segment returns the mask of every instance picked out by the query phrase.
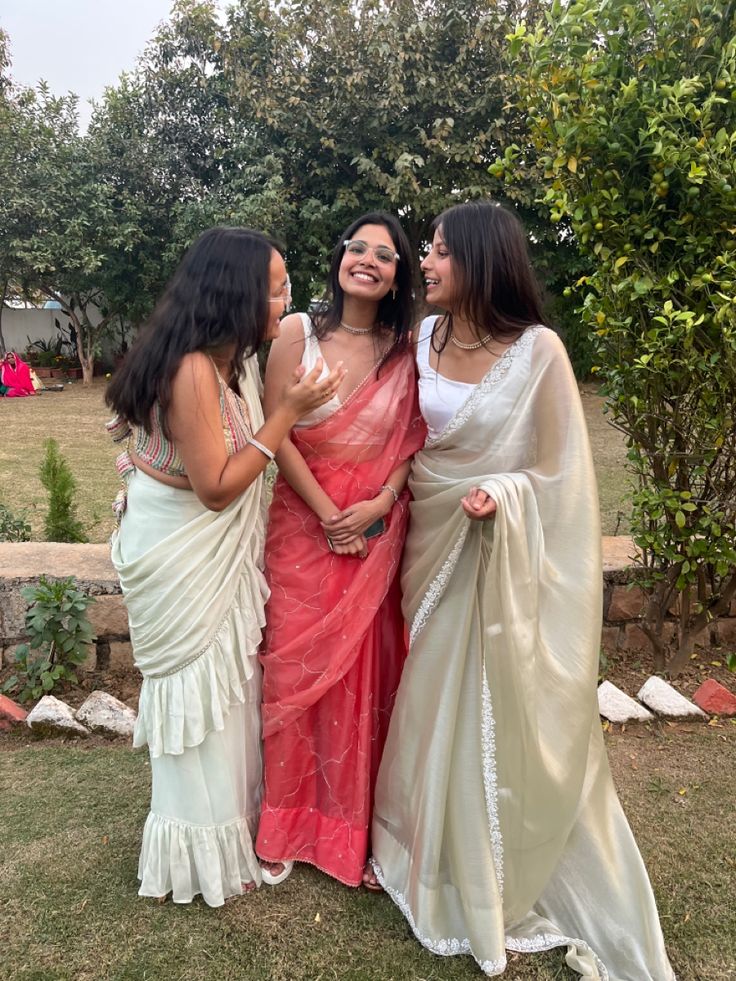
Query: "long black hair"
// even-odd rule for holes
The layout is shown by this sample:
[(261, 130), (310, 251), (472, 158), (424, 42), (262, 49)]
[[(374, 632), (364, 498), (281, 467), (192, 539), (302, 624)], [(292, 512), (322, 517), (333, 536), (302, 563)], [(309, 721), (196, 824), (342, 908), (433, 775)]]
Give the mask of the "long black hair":
[(398, 219), (388, 212), (377, 211), (364, 214), (350, 224), (340, 236), (332, 257), (325, 293), (318, 312), (313, 317), (315, 333), (320, 340), (339, 327), (343, 314), (344, 292), (339, 282), (339, 272), (345, 249), (344, 241), (352, 238), (360, 227), (371, 224), (385, 227), (391, 237), (395, 250), (399, 255), (396, 268), (395, 297), (391, 290), (380, 300), (377, 312), (377, 322), (393, 332), (395, 340), (390, 356), (404, 350), (408, 343), (408, 337), (414, 321), (413, 258), (408, 240)]
[[(516, 215), (499, 204), (488, 199), (453, 206), (438, 216), (432, 224), (432, 232), (440, 231), (452, 261), (453, 281), (458, 302), (455, 313), (467, 321), (480, 339), (490, 334), (494, 338), (505, 341), (514, 338), (530, 325), (545, 324), (539, 285), (531, 264), (523, 225)], [(433, 336), (433, 344), (438, 352), (445, 348), (450, 332), (449, 328), (441, 342)], [(447, 321), (451, 330), (452, 315), (450, 311)]]
[(127, 421), (150, 432), (152, 407), (158, 401), (165, 427), (173, 379), (184, 355), (197, 351), (210, 351), (227, 344), (235, 343), (234, 364), (254, 353), (265, 338), (268, 320), (269, 267), (273, 250), (277, 245), (260, 232), (245, 228), (215, 227), (204, 232), (191, 246), (177, 268), (148, 320), (107, 389), (105, 402)]

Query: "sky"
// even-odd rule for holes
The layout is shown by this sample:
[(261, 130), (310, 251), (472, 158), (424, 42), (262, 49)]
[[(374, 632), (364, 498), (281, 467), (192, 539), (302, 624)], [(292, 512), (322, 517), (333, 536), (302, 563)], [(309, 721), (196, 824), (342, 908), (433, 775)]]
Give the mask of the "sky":
[(16, 82), (33, 87), (43, 78), (56, 96), (72, 91), (79, 96), (79, 115), (82, 132), (86, 129), (91, 114), (88, 100), (101, 98), (105, 87), (115, 84), (120, 74), (133, 68), (137, 58), (161, 21), (168, 19), (172, 0), (0, 0), (0, 25), (10, 37), (11, 75)]

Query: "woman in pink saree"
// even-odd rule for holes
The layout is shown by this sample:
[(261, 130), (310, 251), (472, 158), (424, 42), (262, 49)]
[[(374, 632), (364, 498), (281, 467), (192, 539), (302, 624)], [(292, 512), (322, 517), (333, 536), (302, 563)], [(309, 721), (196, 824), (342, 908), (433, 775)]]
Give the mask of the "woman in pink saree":
[(408, 513), (408, 491), (404, 488), (412, 455), (424, 443), (425, 429), (418, 410), (415, 370), (408, 343), (412, 309), (410, 248), (396, 218), (380, 212), (358, 218), (342, 236), (333, 257), (326, 302), (313, 321), (303, 313), (282, 321), (282, 334), (272, 347), (266, 374), (266, 412), (283, 376), (298, 365), (346, 363), (348, 373), (335, 397), (295, 427), (276, 458), (281, 472), (275, 489), (266, 548), (266, 573), (270, 588), (264, 654), (263, 720), (265, 791), (256, 849), (264, 865), (264, 881), (275, 885), (290, 873), (294, 860), (310, 863), (347, 885), (376, 884), (371, 868), (366, 869), (375, 779), (406, 651), (398, 575)]
[(36, 394), (29, 367), (15, 352), (9, 352), (0, 363), (0, 395), (7, 397), (24, 397), (31, 396)]

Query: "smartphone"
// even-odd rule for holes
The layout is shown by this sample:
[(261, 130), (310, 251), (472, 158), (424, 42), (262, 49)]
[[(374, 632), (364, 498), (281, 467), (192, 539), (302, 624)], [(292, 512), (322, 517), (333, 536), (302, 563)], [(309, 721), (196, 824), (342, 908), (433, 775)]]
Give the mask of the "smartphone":
[(375, 537), (384, 533), (386, 529), (386, 526), (384, 518), (380, 518), (372, 524), (362, 533), (365, 539), (369, 539)]

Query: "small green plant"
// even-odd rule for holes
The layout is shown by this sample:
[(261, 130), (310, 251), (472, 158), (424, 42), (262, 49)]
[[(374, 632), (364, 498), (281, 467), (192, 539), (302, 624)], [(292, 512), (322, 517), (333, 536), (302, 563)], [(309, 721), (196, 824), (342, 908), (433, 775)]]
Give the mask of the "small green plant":
[(76, 482), (66, 461), (59, 451), (58, 445), (54, 439), (46, 439), (45, 444), (45, 454), (40, 470), (40, 479), (49, 495), (49, 508), (45, 523), (45, 536), (48, 541), (79, 543), (87, 541), (81, 522), (77, 519), (74, 498), (76, 490)]
[(7, 506), (0, 504), (0, 542), (18, 542), (29, 541), (31, 536), (31, 527), (22, 516), (15, 515)]
[(20, 592), (30, 604), (25, 619), (29, 642), (18, 646), (15, 653), (16, 673), (6, 680), (2, 688), (3, 692), (16, 695), (21, 702), (34, 700), (52, 691), (57, 682), (66, 680), (77, 683), (75, 668), (86, 660), (89, 645), (94, 641), (94, 635), (85, 610), (94, 600), (80, 591), (72, 577), (62, 580), (50, 580), (42, 575), (37, 586), (25, 588)]

